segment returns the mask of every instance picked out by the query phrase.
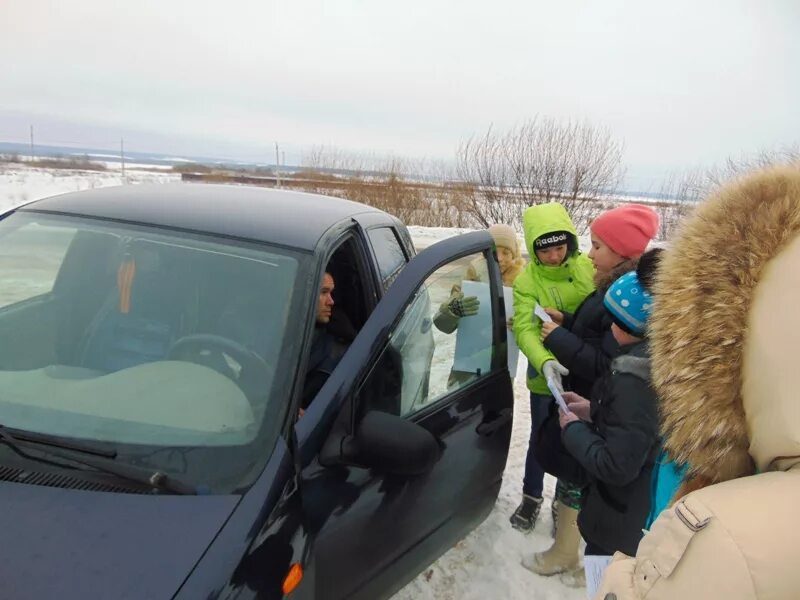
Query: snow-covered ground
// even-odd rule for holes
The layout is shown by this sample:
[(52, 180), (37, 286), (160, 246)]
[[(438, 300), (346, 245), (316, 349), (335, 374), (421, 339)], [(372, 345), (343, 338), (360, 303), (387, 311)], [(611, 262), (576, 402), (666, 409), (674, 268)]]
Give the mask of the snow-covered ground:
[[(550, 531), (552, 524), (549, 509), (554, 490), (554, 481), (548, 476), (545, 482), (545, 504), (534, 532), (526, 535), (511, 528), (508, 518), (519, 502), (530, 427), (530, 410), (524, 378), (525, 366), (521, 358), (514, 384), (515, 394), (514, 422), (510, 451), (501, 489), (495, 508), (482, 524), (393, 597), (393, 600), (474, 600), (501, 599), (514, 600), (577, 600), (585, 598), (585, 591), (564, 586), (557, 577), (539, 577), (524, 569), (520, 563), (523, 555), (546, 549), (551, 543)], [(0, 208), (61, 193), (122, 184), (120, 171), (95, 172), (41, 169), (17, 165), (0, 165)], [(416, 247), (421, 249), (435, 242), (469, 230), (438, 228), (410, 227)], [(127, 171), (127, 183), (180, 181), (177, 175), (147, 172)], [(588, 242), (584, 238), (581, 245), (585, 247)]]
[(0, 164), (0, 209), (25, 202), (58, 194), (102, 187), (121, 185), (125, 183), (135, 184), (142, 183), (162, 183), (181, 180), (179, 174), (142, 171), (127, 169), (124, 180), (119, 165), (106, 171), (81, 171), (57, 169), (41, 169), (19, 164)]

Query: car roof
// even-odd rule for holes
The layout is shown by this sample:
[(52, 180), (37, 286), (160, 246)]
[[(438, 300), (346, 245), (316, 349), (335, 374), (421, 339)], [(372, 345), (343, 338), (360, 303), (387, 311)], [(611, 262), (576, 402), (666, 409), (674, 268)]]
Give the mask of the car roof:
[(242, 238), (312, 250), (327, 229), (333, 225), (355, 215), (369, 212), (387, 214), (366, 205), (329, 196), (284, 190), (233, 185), (170, 183), (119, 186), (63, 194), (31, 202), (19, 209), (25, 211), (41, 211), (155, 225)]

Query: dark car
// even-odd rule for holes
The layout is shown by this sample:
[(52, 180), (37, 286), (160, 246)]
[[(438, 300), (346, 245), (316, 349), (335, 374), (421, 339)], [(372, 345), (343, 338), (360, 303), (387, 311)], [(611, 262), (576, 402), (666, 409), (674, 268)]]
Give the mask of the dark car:
[[(407, 228), (392, 216), (364, 205), (318, 195), (232, 186), (174, 184), (91, 190), (36, 201), (1, 215), (0, 226), (0, 500), (0, 595), (4, 598), (259, 598), (387, 598), (483, 520), (495, 502), (508, 452), (513, 399), (506, 359), (506, 332), (501, 281), (490, 236), (482, 231), (442, 241), (416, 256)], [(334, 308), (357, 332), (343, 357), (301, 417), (300, 407), (323, 272), (335, 277)], [(484, 262), (490, 278), (482, 289), (483, 308), (449, 336), (432, 327), (432, 319), (469, 263)]]

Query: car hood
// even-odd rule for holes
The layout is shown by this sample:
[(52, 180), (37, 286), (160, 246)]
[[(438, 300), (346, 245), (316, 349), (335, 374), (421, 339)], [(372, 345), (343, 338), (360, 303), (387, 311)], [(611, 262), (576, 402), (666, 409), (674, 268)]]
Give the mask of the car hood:
[(240, 496), (163, 496), (81, 491), (5, 482), (0, 482), (1, 509), (0, 514), (0, 532), (3, 542), (0, 546), (0, 589), (5, 599), (64, 598), (170, 598), (175, 594), (237, 504)]

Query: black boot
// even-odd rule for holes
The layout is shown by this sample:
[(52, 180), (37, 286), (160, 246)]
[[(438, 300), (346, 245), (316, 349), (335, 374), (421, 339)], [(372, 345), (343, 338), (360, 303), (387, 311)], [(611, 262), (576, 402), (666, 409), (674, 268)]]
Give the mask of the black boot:
[(509, 519), (512, 526), (516, 529), (524, 532), (528, 532), (533, 530), (542, 502), (542, 498), (524, 495), (521, 503)]

